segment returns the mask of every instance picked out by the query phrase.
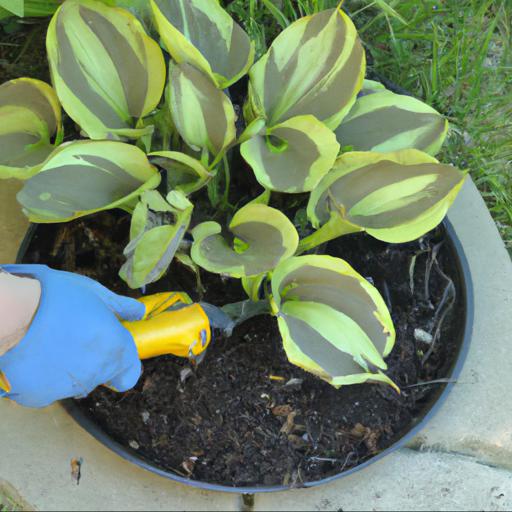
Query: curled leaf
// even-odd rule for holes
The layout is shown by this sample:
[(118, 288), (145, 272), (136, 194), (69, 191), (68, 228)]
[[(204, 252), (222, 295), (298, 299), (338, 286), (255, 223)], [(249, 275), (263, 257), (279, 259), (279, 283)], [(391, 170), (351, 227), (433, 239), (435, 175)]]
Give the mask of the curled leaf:
[(278, 263), (294, 254), (298, 244), (298, 235), (293, 225), (287, 217), (278, 210), (262, 204), (248, 204), (235, 214), (229, 226), (230, 233), (223, 235), (221, 226), (215, 222), (206, 222), (199, 225), (192, 232), (194, 239), (191, 255), (196, 264), (211, 272), (237, 277), (255, 276), (273, 269)]
[(170, 84), (169, 89), (171, 113), (176, 127), (181, 136), (190, 147), (197, 151), (207, 148), (215, 157), (221, 155), (236, 138), (235, 115), (233, 105), (225, 93), (217, 88), (210, 78), (187, 63), (179, 65), (170, 65)]
[(130, 234), (130, 242), (124, 250), (127, 261), (120, 270), (120, 277), (132, 288), (139, 288), (159, 280), (169, 267), (190, 224), (193, 206), (181, 192), (174, 191), (169, 194), (166, 200), (155, 190), (144, 193), (136, 207), (132, 219)]
[(263, 130), (261, 134), (256, 135), (241, 145), (241, 154), (252, 168), (259, 183), (269, 190), (291, 193), (298, 193), (312, 190), (326, 173), (332, 168), (339, 151), (339, 145), (333, 132), (313, 116), (307, 115), (293, 118), (269, 129)]
[(67, 221), (99, 211), (127, 206), (146, 190), (156, 188), (160, 182), (160, 174), (149, 162), (145, 154), (135, 146), (116, 141), (79, 141), (60, 146), (45, 163), (37, 175), (28, 180), (17, 196), (24, 212), (32, 222), (46, 223)]
[(170, 189), (182, 191), (185, 194), (190, 194), (200, 189), (208, 183), (212, 176), (209, 170), (198, 160), (184, 153), (172, 151), (153, 152), (149, 156), (152, 163), (167, 170), (167, 181)]
[(395, 340), (395, 332), (391, 318), (384, 301), (377, 290), (343, 260), (327, 256), (313, 256), (293, 257), (283, 262), (274, 270), (272, 280), (273, 303), (285, 349), (290, 362), (320, 377), (334, 386), (354, 384), (370, 381), (379, 381), (397, 387), (382, 371), (387, 369), (384, 359), (392, 350)]
[(316, 228), (336, 221), (356, 227), (352, 230), (363, 229), (376, 238), (393, 243), (407, 242), (418, 238), (438, 225), (455, 199), (465, 179), (465, 174), (453, 166), (441, 164), (433, 157), (417, 150), (404, 150), (390, 153), (354, 152), (343, 154), (337, 161), (332, 171), (325, 176), (311, 195), (308, 205), (308, 217)]
[(54, 149), (62, 140), (62, 121), (61, 110), (55, 91), (47, 84), (38, 80), (27, 78), (21, 78), (4, 83), (0, 87), (0, 179), (11, 178), (26, 179), (35, 174)]
[(210, 77), (219, 89), (223, 89), (234, 83), (247, 72), (253, 62), (255, 50), (254, 45), (240, 26), (234, 22), (227, 12), (223, 9), (217, 0), (150, 0), (158, 30), (167, 49), (177, 63), (189, 63)]

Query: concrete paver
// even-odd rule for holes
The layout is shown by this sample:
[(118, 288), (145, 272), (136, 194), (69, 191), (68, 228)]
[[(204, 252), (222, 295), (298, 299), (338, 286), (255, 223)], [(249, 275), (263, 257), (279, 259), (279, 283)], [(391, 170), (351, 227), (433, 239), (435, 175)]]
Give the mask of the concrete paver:
[[(92, 511), (105, 510), (216, 510), (229, 511), (238, 509), (239, 498), (234, 495), (197, 491), (187, 486), (174, 483), (138, 468), (118, 457), (86, 433), (71, 419), (60, 405), (55, 405), (42, 411), (26, 409), (4, 400), (0, 404), (0, 477), (14, 487), (23, 499), (38, 509), (55, 511), (74, 510)], [(75, 458), (83, 460), (80, 484), (76, 484), (71, 475), (71, 461)]]
[(21, 187), (20, 183), (16, 180), (0, 180), (0, 263), (11, 263), (15, 260), (18, 248), (28, 227), (28, 222), (26, 218), (22, 213), (21, 208), (16, 199), (16, 195)]
[(367, 468), (361, 473), (348, 476), (335, 483), (315, 489), (299, 490), (256, 497), (256, 511), (280, 510), (307, 511), (390, 511), (464, 511), (468, 510), (503, 511), (512, 510), (512, 473), (482, 465), (469, 458), (454, 455), (437, 453), (420, 453), (405, 448), (392, 454), (385, 459)]

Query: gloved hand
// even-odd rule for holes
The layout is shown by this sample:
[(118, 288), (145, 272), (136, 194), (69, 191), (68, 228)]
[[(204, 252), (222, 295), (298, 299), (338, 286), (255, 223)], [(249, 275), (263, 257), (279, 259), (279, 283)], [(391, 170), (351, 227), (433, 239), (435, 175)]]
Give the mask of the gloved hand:
[(145, 315), (145, 306), (137, 300), (117, 295), (92, 279), (66, 272), (57, 271), (43, 265), (1, 265), (9, 273), (33, 277), (41, 283), (41, 298), (38, 310), (27, 333), (19, 344), (0, 357), (0, 371), (4, 373), (10, 385), (10, 392), (4, 395), (21, 405), (31, 407), (44, 407), (60, 399), (86, 396), (99, 385), (106, 384), (120, 391), (127, 391), (135, 385), (141, 375), (141, 365), (133, 338), (119, 320), (139, 320)]

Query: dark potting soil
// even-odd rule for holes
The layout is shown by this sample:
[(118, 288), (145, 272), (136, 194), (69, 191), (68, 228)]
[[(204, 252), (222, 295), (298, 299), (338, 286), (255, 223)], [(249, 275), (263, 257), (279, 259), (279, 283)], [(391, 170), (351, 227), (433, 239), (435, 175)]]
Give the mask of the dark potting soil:
[[(289, 363), (283, 350), (275, 319), (268, 316), (257, 317), (238, 327), (230, 338), (217, 335), (204, 360), (196, 369), (186, 360), (168, 356), (144, 362), (143, 374), (135, 389), (121, 395), (102, 388), (77, 403), (114, 439), (160, 467), (192, 479), (227, 485), (295, 485), (324, 478), (357, 465), (388, 447), (421, 418), (445, 385), (427, 382), (446, 378), (456, 357), (461, 333), (464, 308), (452, 251), (441, 227), (418, 241), (399, 245), (382, 243), (362, 234), (346, 236), (328, 245), (326, 252), (345, 259), (376, 285), (390, 308), (397, 332), (396, 346), (388, 359), (389, 375), (402, 389), (401, 395), (383, 385), (369, 384), (344, 387), (338, 390)], [(103, 213), (64, 225), (41, 225), (23, 260), (81, 273), (96, 279), (117, 292), (134, 295), (116, 275), (122, 261), (122, 250), (128, 238), (129, 220), (126, 216)], [(162, 290), (185, 290), (194, 297), (219, 305), (246, 299), (239, 282), (202, 272), (201, 277), (205, 292), (201, 298), (196, 288), (196, 275), (176, 262), (166, 277), (156, 285), (148, 287), (147, 294)], [(433, 333), (434, 341), (419, 341), (428, 338), (424, 333)]]

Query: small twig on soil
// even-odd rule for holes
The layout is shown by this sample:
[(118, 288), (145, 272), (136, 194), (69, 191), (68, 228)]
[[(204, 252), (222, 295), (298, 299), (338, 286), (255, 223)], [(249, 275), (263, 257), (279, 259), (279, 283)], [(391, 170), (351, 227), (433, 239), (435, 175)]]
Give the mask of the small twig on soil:
[(451, 278), (442, 271), (437, 260), (435, 260), (436, 268), (438, 272), (448, 283), (443, 293), (443, 295), (434, 315), (434, 319), (437, 323), (434, 333), (433, 339), (428, 351), (424, 356), (421, 362), (422, 367), (425, 364), (432, 354), (436, 345), (436, 343), (440, 336), (442, 326), (447, 315), (454, 305), (456, 300), (456, 291), (455, 286)]
[(437, 256), (441, 247), (444, 242), (440, 242), (433, 247), (426, 264), (425, 280), (424, 287), (425, 301), (430, 304), (430, 276), (432, 267), (437, 260)]
[(347, 455), (347, 456), (339, 472), (342, 473), (351, 460), (353, 456), (357, 456), (357, 453), (353, 451)]
[(312, 456), (307, 460), (314, 462), (328, 462), (335, 463), (340, 461), (340, 459), (334, 458), (329, 458)]
[(411, 293), (411, 295), (414, 295), (414, 291), (415, 287), (414, 282), (414, 277), (417, 260), (418, 256), (430, 251), (425, 250), (421, 250), (413, 255), (410, 262), (409, 267), (409, 285)]
[(418, 382), (418, 383), (406, 386), (402, 386), (402, 389), (407, 389), (424, 386), (435, 384), (454, 383), (455, 383), (459, 382), (455, 379), (449, 379), (445, 378), (447, 379), (438, 379), (430, 381), (424, 382)]

